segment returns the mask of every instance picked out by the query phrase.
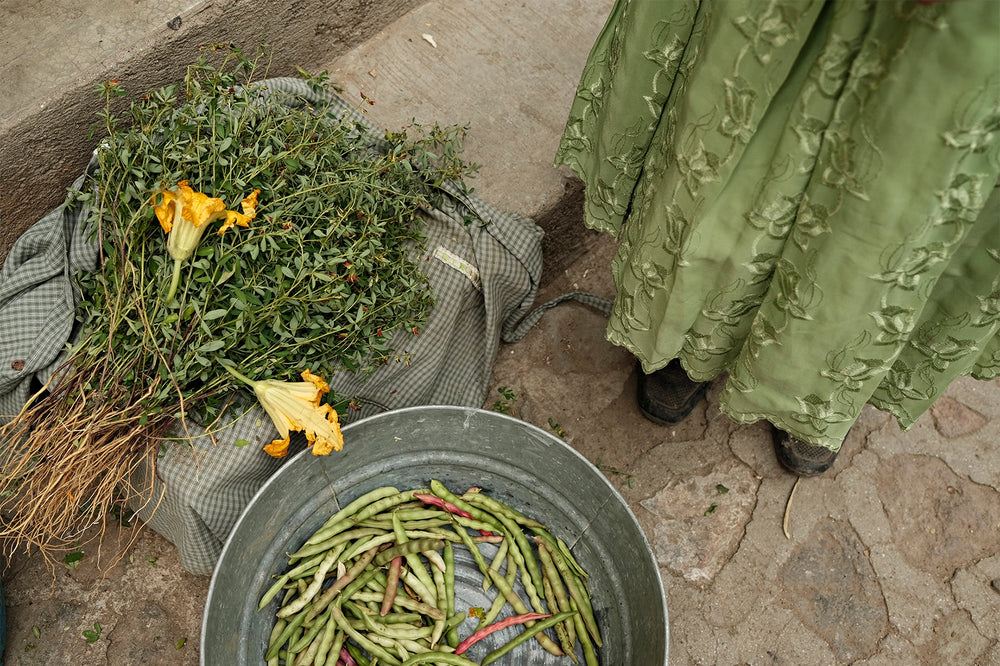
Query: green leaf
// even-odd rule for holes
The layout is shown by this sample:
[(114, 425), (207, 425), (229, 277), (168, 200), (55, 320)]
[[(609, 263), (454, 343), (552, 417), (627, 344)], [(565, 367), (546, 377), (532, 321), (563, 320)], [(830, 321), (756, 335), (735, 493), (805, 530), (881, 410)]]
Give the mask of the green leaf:
[(196, 353), (208, 353), (216, 351), (225, 347), (226, 343), (222, 340), (213, 340), (202, 345), (196, 349)]
[(93, 625), (93, 630), (88, 629), (83, 631), (82, 633), (87, 643), (92, 643), (96, 642), (100, 638), (102, 630), (101, 626), (97, 621)]
[(252, 443), (248, 440), (244, 439), (239, 439), (235, 441), (234, 446), (239, 447), (243, 447)]
[(210, 321), (224, 317), (228, 313), (228, 309), (215, 309), (208, 312), (204, 315), (202, 319), (206, 321)]
[(79, 565), (80, 562), (85, 556), (84, 552), (80, 551), (75, 551), (67, 555), (63, 558), (63, 562), (66, 567), (70, 569), (76, 569)]

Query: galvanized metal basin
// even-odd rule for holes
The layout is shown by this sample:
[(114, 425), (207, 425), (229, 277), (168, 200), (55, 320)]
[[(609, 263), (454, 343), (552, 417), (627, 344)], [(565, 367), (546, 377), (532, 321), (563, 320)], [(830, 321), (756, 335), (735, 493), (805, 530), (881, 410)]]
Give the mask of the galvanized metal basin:
[[(517, 419), (486, 410), (447, 406), (430, 406), (393, 410), (344, 427), (345, 449), (322, 458), (303, 452), (290, 461), (259, 490), (236, 524), (224, 548), (211, 582), (203, 623), (201, 659), (203, 666), (261, 666), (278, 601), (258, 612), (257, 602), (273, 581), (272, 574), (286, 570), (287, 557), (344, 504), (377, 487), (391, 485), (403, 490), (425, 487), (435, 478), (459, 493), (474, 485), (546, 525), (553, 534), (563, 539), (589, 575), (588, 582), (604, 644), (599, 657), (604, 666), (651, 666), (668, 663), (668, 616), (663, 587), (652, 550), (629, 507), (603, 474), (558, 437)], [(490, 606), (494, 592), (483, 593), (479, 569), (463, 548), (456, 548), (456, 609)], [(530, 640), (498, 662), (504, 664), (572, 664), (568, 657), (553, 657)], [(476, 661), (517, 634), (510, 628), (489, 637), (465, 655)], [(472, 617), (458, 629), (463, 638), (472, 632), (477, 621)]]

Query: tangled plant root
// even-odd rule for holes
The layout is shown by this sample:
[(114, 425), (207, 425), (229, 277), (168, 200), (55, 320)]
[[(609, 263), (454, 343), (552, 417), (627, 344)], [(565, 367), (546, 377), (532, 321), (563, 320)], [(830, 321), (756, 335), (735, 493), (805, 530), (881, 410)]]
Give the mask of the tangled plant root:
[[(52, 568), (57, 553), (104, 537), (112, 508), (124, 502), (131, 506), (151, 506), (154, 511), (158, 500), (152, 496), (155, 464), (163, 432), (170, 419), (143, 419), (144, 409), (138, 401), (74, 392), (68, 384), (81, 385), (81, 377), (75, 375), (48, 393), (40, 392), (13, 420), (0, 429), (0, 440), (15, 443), (0, 463), (0, 541), (6, 555), (38, 549)], [(86, 531), (96, 526), (100, 528), (87, 536)], [(71, 394), (80, 396), (73, 400), (64, 399)]]

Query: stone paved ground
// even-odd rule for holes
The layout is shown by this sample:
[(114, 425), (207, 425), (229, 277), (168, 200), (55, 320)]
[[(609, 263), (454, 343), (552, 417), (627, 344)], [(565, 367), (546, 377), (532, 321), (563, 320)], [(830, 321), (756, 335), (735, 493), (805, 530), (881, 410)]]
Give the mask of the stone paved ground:
[[(824, 476), (799, 482), (787, 514), (787, 538), (782, 523), (795, 480), (775, 463), (767, 425), (734, 425), (717, 411), (718, 384), (682, 424), (658, 427), (642, 418), (635, 406), (635, 367), (630, 355), (604, 342), (604, 316), (571, 303), (550, 311), (522, 342), (502, 347), (492, 384), (517, 392), (515, 414), (547, 430), (550, 419), (564, 430), (567, 441), (603, 470), (634, 508), (658, 560), (669, 600), (672, 664), (925, 664), (1000, 665), (1000, 384), (961, 380), (907, 433), (878, 410), (865, 409), (834, 468)], [(471, 122), (470, 154), (484, 165), (481, 192), (503, 207), (546, 219), (549, 281), (538, 302), (576, 288), (610, 296), (610, 239), (582, 233), (578, 215), (578, 185), (550, 167), (567, 105), (590, 43), (602, 24), (611, 1), (557, 0), (510, 3), (493, 0), (430, 1), (329, 67), (355, 98), (360, 88), (378, 97), (370, 116), (385, 127), (397, 127), (413, 114), (426, 122)], [(54, 579), (39, 557), (16, 556), (2, 572), (8, 607), (7, 665), (198, 664), (202, 612), (210, 579), (182, 571), (174, 547), (154, 533), (141, 532), (133, 543), (110, 534), (100, 552), (90, 546), (75, 570), (57, 564)], [(83, 637), (98, 622), (101, 636), (90, 644)], [(119, 563), (103, 575), (98, 565), (119, 557)], [(421, 33), (433, 34), (437, 48), (421, 39)], [(550, 208), (553, 198), (576, 207)], [(502, 396), (493, 392), (485, 408)]]
[[(605, 317), (575, 303), (550, 310), (540, 328), (502, 354), (495, 372), (496, 387), (507, 386), (519, 395), (520, 416), (546, 429), (550, 418), (565, 430), (567, 440), (605, 471), (634, 509), (654, 549), (667, 590), (671, 637), (671, 664), (1000, 664), (1000, 382), (956, 381), (943, 398), (908, 431), (902, 433), (893, 419), (869, 406), (855, 425), (833, 469), (819, 477), (801, 480), (789, 505), (796, 479), (777, 465), (767, 424), (736, 425), (719, 413), (717, 380), (706, 402), (675, 428), (655, 425), (642, 418), (635, 406), (635, 367), (631, 356), (603, 341)], [(614, 246), (603, 241), (544, 290), (540, 300), (575, 288), (611, 295), (607, 267)]]
[[(831, 472), (799, 483), (788, 512), (786, 538), (782, 521), (796, 479), (776, 465), (767, 425), (735, 425), (717, 411), (718, 385), (683, 423), (668, 428), (647, 422), (635, 408), (635, 370), (631, 356), (603, 340), (604, 316), (578, 304), (566, 304), (549, 311), (522, 342), (503, 346), (494, 371), (494, 388), (509, 387), (518, 397), (509, 403), (515, 415), (548, 430), (560, 425), (568, 442), (604, 471), (632, 506), (656, 554), (668, 598), (672, 664), (741, 664), (1000, 665), (1000, 383), (961, 380), (907, 433), (878, 410), (865, 409)], [(4, 575), (10, 626), (6, 664), (197, 664), (201, 615), (209, 580), (181, 571), (174, 548), (155, 534), (143, 531), (134, 545), (121, 548), (124, 559), (103, 578), (96, 565), (98, 552), (91, 548), (77, 570), (59, 566), (54, 586), (39, 558), (17, 558)], [(613, 245), (603, 240), (545, 287), (538, 301), (576, 289), (610, 296), (612, 286), (606, 271)], [(88, 644), (81, 633), (101, 623), (101, 639)], [(116, 552), (114, 536), (105, 542), (104, 558)], [(485, 407), (504, 397), (493, 392)]]

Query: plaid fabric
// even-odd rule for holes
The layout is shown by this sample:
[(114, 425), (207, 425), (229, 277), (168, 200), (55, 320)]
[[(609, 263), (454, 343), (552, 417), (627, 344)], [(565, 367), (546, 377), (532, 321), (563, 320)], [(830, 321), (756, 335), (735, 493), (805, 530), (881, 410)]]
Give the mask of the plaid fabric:
[[(469, 194), (456, 182), (447, 187), (451, 197), (445, 204), (424, 214), (426, 242), (418, 259), (435, 295), (435, 306), (419, 336), (402, 331), (394, 345), (400, 360), (382, 367), (366, 379), (345, 371), (335, 374), (329, 382), (335, 395), (353, 398), (361, 407), (340, 416), (345, 423), (387, 410), (423, 404), (483, 405), (500, 340), (513, 336), (534, 300), (541, 271), (541, 229), (527, 218), (504, 212)], [(195, 574), (210, 574), (231, 528), (258, 488), (287, 460), (305, 447), (304, 438), (293, 438), (288, 457), (273, 460), (261, 448), (278, 435), (272, 423), (250, 394), (239, 394), (236, 405), (213, 431), (214, 442), (196, 423), (177, 424), (171, 431), (179, 441), (168, 444), (154, 468), (142, 469), (136, 482), (153, 479), (153, 496), (146, 504), (133, 507), (150, 526), (177, 546), (183, 568)], [(33, 225), (15, 244), (0, 274), (0, 419), (17, 413), (29, 396), (32, 377), (44, 383), (63, 357), (65, 344), (73, 338), (75, 304), (79, 298), (72, 277), (77, 270), (96, 270), (96, 250), (81, 234), (84, 211), (68, 202)], [(338, 97), (318, 95), (303, 80), (284, 78), (260, 82), (270, 89), (297, 96), (287, 103), (327, 104), (369, 132), (373, 147), (380, 147), (380, 131)]]

